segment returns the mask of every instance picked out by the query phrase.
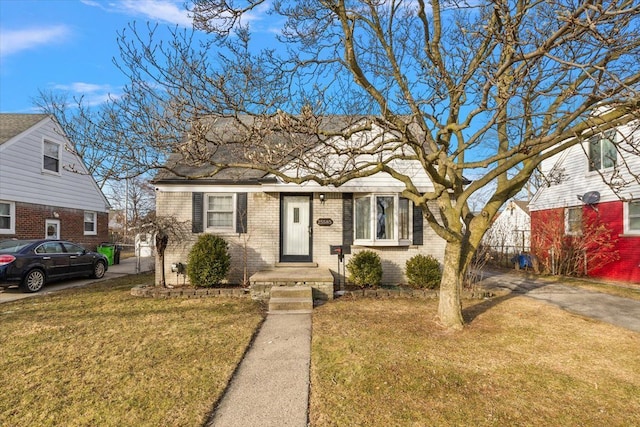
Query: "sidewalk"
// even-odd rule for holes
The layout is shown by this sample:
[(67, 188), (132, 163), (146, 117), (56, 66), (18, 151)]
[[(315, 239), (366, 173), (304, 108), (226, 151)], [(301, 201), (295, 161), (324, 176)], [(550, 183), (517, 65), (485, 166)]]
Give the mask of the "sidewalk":
[(303, 427), (307, 426), (308, 412), (311, 331), (311, 314), (269, 314), (235, 374), (219, 405), (205, 427), (275, 427), (286, 426)]

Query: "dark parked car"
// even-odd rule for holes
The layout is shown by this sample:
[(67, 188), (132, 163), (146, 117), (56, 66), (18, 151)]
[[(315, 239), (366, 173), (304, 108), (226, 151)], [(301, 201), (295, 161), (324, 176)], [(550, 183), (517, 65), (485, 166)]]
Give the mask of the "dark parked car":
[(0, 242), (0, 288), (18, 284), (24, 292), (37, 292), (47, 283), (54, 280), (86, 276), (94, 278), (102, 278), (107, 270), (108, 262), (104, 255), (86, 250), (77, 244), (66, 241), (56, 240), (6, 240)]

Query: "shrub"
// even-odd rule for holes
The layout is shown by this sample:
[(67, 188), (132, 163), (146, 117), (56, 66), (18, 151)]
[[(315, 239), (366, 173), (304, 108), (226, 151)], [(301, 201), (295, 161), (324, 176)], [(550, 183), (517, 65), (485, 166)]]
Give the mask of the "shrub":
[(380, 284), (382, 276), (382, 264), (379, 255), (373, 251), (365, 250), (354, 255), (349, 261), (346, 266), (349, 272), (349, 281), (360, 287), (371, 286), (375, 287)]
[(209, 287), (216, 287), (226, 276), (230, 267), (230, 256), (228, 252), (228, 245), (226, 241), (218, 236), (210, 234), (202, 234), (191, 250), (188, 257), (187, 272), (191, 283), (196, 286)]
[(405, 272), (410, 286), (421, 288), (433, 289), (437, 287), (441, 281), (442, 275), (439, 262), (434, 257), (418, 254), (406, 261)]

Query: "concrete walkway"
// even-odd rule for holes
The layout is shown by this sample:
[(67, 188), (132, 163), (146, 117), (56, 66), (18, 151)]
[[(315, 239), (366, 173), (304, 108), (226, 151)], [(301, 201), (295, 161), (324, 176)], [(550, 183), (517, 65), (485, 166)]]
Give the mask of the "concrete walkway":
[(269, 314), (237, 371), (220, 403), (206, 426), (225, 427), (237, 426), (242, 427), (279, 427), (284, 426), (307, 427), (308, 413), (311, 332), (311, 314)]
[(525, 274), (506, 271), (484, 271), (484, 279), (480, 285), (487, 288), (496, 287), (508, 288), (515, 293), (520, 293), (526, 296), (553, 304), (569, 312), (619, 326), (633, 331), (640, 332), (640, 301), (588, 290), (550, 281), (540, 277), (532, 277)]

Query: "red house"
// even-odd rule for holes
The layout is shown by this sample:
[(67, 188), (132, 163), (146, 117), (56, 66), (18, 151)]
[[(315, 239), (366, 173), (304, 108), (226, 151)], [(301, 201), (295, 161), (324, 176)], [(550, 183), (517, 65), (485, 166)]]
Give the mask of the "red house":
[(640, 183), (637, 178), (640, 171), (640, 133), (637, 122), (590, 138), (564, 152), (551, 162), (552, 168), (543, 168), (548, 184), (540, 188), (530, 203), (532, 252), (540, 259), (541, 268), (549, 272), (560, 274), (574, 274), (635, 283), (640, 283)]

